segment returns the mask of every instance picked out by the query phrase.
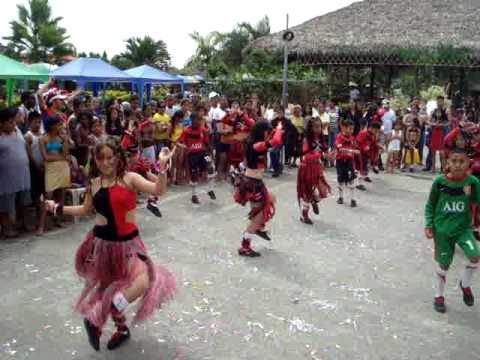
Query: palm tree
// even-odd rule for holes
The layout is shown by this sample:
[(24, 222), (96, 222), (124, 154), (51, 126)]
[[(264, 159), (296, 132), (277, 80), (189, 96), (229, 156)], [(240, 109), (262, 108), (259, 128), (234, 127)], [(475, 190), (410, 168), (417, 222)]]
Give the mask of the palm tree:
[(188, 35), (196, 42), (197, 48), (195, 53), (188, 61), (186, 67), (191, 69), (194, 71), (206, 72), (209, 67), (212, 63), (219, 60), (220, 50), (222, 44), (226, 39), (226, 35), (215, 31), (210, 33), (203, 37), (199, 32), (196, 31)]
[(134, 66), (138, 66), (146, 64), (165, 70), (170, 66), (170, 55), (167, 49), (165, 42), (161, 40), (156, 41), (148, 35), (143, 38), (129, 38), (126, 42), (126, 51), (115, 58), (116, 61), (119, 61), (121, 57), (124, 63), (129, 62)]
[(18, 58), (23, 58), (31, 62), (41, 62), (56, 61), (65, 55), (71, 54), (75, 51), (73, 45), (65, 41), (70, 37), (66, 33), (66, 29), (59, 26), (59, 22), (64, 18), (60, 17), (52, 18), (52, 12), (47, 0), (29, 0), (28, 7), (21, 5), (17, 5), (18, 11), (18, 19), (10, 22), (12, 31), (12, 35), (3, 38), (9, 41), (8, 45), (13, 48)]
[(270, 34), (270, 25), (268, 16), (266, 14), (254, 27), (252, 24), (245, 22), (239, 24), (239, 27), (244, 30), (248, 33), (250, 38), (249, 40), (251, 41), (256, 39)]

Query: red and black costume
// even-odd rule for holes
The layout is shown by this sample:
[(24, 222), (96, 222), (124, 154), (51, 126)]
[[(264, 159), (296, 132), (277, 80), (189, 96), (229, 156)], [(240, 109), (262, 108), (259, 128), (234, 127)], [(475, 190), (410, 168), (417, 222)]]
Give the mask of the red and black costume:
[(370, 163), (373, 167), (375, 167), (379, 158), (380, 150), (378, 144), (378, 137), (367, 128), (361, 131), (357, 136), (356, 140), (360, 151), (360, 155), (356, 157), (356, 169), (358, 169), (362, 177), (367, 177), (369, 170), (368, 164)]
[[(251, 221), (261, 214), (261, 223), (253, 222), (250, 226), (255, 228), (255, 233), (244, 232), (241, 248), (239, 250), (239, 255), (252, 257), (261, 255), (251, 248), (252, 235), (257, 235), (267, 240), (271, 240), (264, 228), (266, 223), (274, 216), (275, 208), (273, 198), (263, 181), (263, 173), (267, 165), (267, 158), (268, 150), (273, 146), (278, 146), (282, 144), (282, 131), (280, 127), (276, 129), (273, 136), (270, 141), (256, 141), (247, 140), (246, 147), (246, 164), (247, 168), (245, 173), (238, 173), (239, 169), (234, 169), (234, 197), (235, 201), (243, 206), (250, 201), (251, 210), (248, 217)], [(255, 126), (264, 127), (267, 132), (271, 127), (266, 123), (260, 123)]]
[[(100, 187), (93, 197), (93, 204), (95, 211), (105, 219), (105, 225), (95, 225), (77, 251), (75, 264), (78, 275), (87, 281), (76, 305), (76, 309), (86, 320), (86, 326), (90, 337), (94, 332), (97, 340), (96, 346), (92, 345), (98, 350), (98, 338), (110, 314), (119, 331), (126, 328), (124, 315), (113, 306), (113, 299), (120, 292), (129, 287), (136, 278), (146, 270), (148, 274), (149, 288), (141, 298), (139, 308), (136, 312), (135, 321), (141, 321), (150, 316), (163, 303), (172, 297), (175, 289), (175, 278), (169, 271), (153, 263), (147, 252), (145, 245), (139, 236), (137, 225), (128, 221), (128, 213), (136, 208), (137, 193), (118, 183), (108, 187), (102, 187), (100, 181)], [(116, 342), (113, 337), (111, 343)]]
[[(264, 225), (272, 218), (275, 212), (274, 204), (271, 199), (271, 196), (262, 179), (253, 178), (243, 175), (236, 185), (234, 196), (235, 201), (243, 206), (248, 202), (260, 204), (258, 207), (253, 207), (249, 214), (249, 219), (253, 219), (259, 212), (263, 211), (263, 219)], [(247, 168), (257, 170), (264, 170), (267, 165), (267, 154), (271, 144), (267, 142), (259, 142), (254, 144), (247, 144), (246, 149), (246, 162)]]
[(297, 176), (297, 196), (300, 203), (302, 201), (307, 204), (319, 202), (321, 199), (326, 198), (331, 191), (331, 189), (325, 178), (322, 162), (324, 148), (321, 137), (311, 140), (305, 139), (303, 143), (303, 155), (300, 167)]
[(335, 143), (336, 153), (336, 160), (337, 180), (339, 184), (344, 185), (348, 184), (352, 184), (355, 179), (354, 152), (357, 148), (354, 136), (346, 136), (341, 133), (337, 135)]
[(203, 127), (196, 128), (190, 127), (186, 127), (183, 131), (178, 141), (186, 146), (187, 152), (187, 158), (191, 173), (191, 178), (192, 182), (196, 182), (208, 168), (209, 156), (207, 151), (209, 147), (209, 134), (207, 129)]
[(244, 113), (229, 113), (222, 121), (223, 124), (232, 128), (232, 134), (231, 134), (223, 139), (229, 144), (228, 158), (229, 164), (237, 168), (244, 159), (245, 155), (245, 140), (250, 132), (251, 128), (255, 125), (255, 121), (249, 117)]
[(191, 180), (190, 184), (192, 189), (192, 203), (199, 204), (199, 200), (196, 191), (196, 187), (198, 182), (206, 171), (208, 174), (208, 194), (211, 199), (215, 201), (216, 197), (214, 191), (213, 191), (215, 179), (215, 168), (209, 152), (210, 148), (209, 138), (210, 139), (208, 129), (201, 127), (196, 128), (192, 127), (189, 127), (184, 129), (177, 143), (184, 144), (187, 150), (187, 159), (189, 166), (191, 176)]

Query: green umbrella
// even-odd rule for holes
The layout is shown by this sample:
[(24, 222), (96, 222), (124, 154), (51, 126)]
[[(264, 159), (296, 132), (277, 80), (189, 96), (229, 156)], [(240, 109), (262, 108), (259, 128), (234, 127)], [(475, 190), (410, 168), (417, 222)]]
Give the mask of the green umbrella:
[(43, 71), (39, 71), (38, 69), (31, 69), (26, 65), (0, 54), (0, 79), (3, 79), (7, 80), (7, 96), (9, 107), (12, 102), (13, 92), (15, 84), (15, 80), (21, 79), (23, 80), (27, 80), (48, 81), (48, 74)]

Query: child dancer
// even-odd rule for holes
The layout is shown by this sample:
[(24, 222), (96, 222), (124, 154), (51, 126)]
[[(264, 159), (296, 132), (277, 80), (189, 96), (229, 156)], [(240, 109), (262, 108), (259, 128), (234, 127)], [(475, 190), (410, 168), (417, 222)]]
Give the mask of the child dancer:
[(463, 250), (468, 260), (459, 285), (462, 292), (464, 303), (468, 306), (473, 306), (474, 302), (471, 286), (473, 274), (477, 269), (480, 258), (480, 250), (475, 239), (472, 229), (471, 203), (480, 203), (480, 183), (473, 175), (468, 175), (469, 161), (465, 150), (456, 148), (450, 151), (447, 163), (447, 174), (438, 176), (434, 181), (425, 210), (425, 234), (428, 239), (434, 238), (436, 267), (434, 308), (437, 312), (444, 313), (446, 309), (444, 293), (447, 272), (452, 261), (455, 251), (455, 245), (459, 245)]
[(255, 123), (254, 119), (249, 118), (246, 113), (241, 111), (240, 105), (236, 102), (233, 101), (231, 111), (224, 117), (222, 121), (224, 128), (229, 130), (229, 135), (223, 137), (223, 142), (229, 144), (228, 159), (228, 165), (237, 168), (244, 159), (245, 153), (245, 142), (251, 129)]
[[(126, 149), (127, 159), (127, 167), (128, 171), (134, 172), (142, 176), (149, 181), (156, 182), (157, 178), (156, 172), (158, 172), (154, 164), (153, 164), (146, 158), (141, 156), (139, 149), (137, 145), (132, 145)], [(162, 217), (162, 214), (158, 206), (158, 196), (154, 195), (149, 195), (147, 202), (147, 208), (151, 213), (157, 217)]]
[(76, 310), (82, 314), (89, 342), (96, 351), (100, 351), (100, 338), (107, 319), (111, 315), (117, 329), (107, 344), (109, 350), (116, 349), (130, 338), (130, 331), (126, 324), (125, 312), (129, 304), (140, 298), (140, 305), (134, 320), (139, 321), (146, 319), (163, 303), (172, 297), (175, 287), (175, 278), (169, 271), (155, 264), (149, 256), (145, 246), (139, 235), (139, 231), (135, 220), (137, 191), (158, 195), (163, 194), (166, 189), (166, 174), (171, 154), (167, 147), (162, 149), (159, 159), (159, 175), (156, 182), (150, 182), (139, 175), (126, 170), (127, 162), (125, 152), (116, 140), (112, 138), (105, 143), (99, 144), (94, 151), (95, 176), (88, 187), (83, 205), (65, 207), (50, 200), (45, 201), (47, 209), (55, 215), (86, 216), (96, 211), (95, 225), (79, 248), (76, 255), (76, 272), (87, 281), (77, 303)]
[(209, 137), (208, 130), (201, 125), (203, 120), (196, 112), (192, 112), (190, 116), (192, 124), (191, 126), (184, 129), (176, 145), (186, 147), (187, 153), (187, 158), (191, 175), (191, 180), (190, 184), (192, 189), (192, 196), (191, 201), (195, 204), (199, 204), (197, 189), (198, 182), (205, 171), (208, 173), (208, 191), (207, 193), (212, 200), (217, 199), (214, 191), (215, 177), (215, 168), (210, 153)]
[(379, 157), (378, 134), (382, 125), (376, 122), (373, 122), (368, 125), (367, 129), (361, 130), (357, 137), (357, 140), (360, 151), (360, 155), (358, 157), (358, 167), (360, 171), (359, 185), (356, 188), (362, 191), (366, 191), (366, 186), (362, 183), (366, 182), (370, 183), (373, 181), (368, 177), (369, 169), (369, 161), (374, 168)]
[(387, 169), (386, 169), (388, 173), (393, 174), (395, 168), (397, 168), (400, 163), (401, 159), (401, 154), (402, 144), (404, 136), (403, 129), (403, 125), (401, 121), (397, 120), (394, 127), (390, 141), (388, 145), (387, 164)]
[(331, 191), (330, 187), (325, 179), (323, 165), (322, 166), (323, 151), (327, 150), (323, 145), (322, 139), (323, 135), (323, 125), (321, 119), (317, 117), (311, 119), (307, 124), (305, 132), (305, 138), (303, 144), (303, 155), (297, 178), (297, 195), (299, 203), (301, 207), (301, 214), (300, 221), (311, 226), (313, 223), (309, 216), (309, 208), (311, 203), (314, 214), (319, 214), (318, 203), (321, 199), (326, 198)]
[(335, 142), (336, 154), (336, 163), (337, 177), (339, 189), (339, 197), (337, 201), (340, 205), (344, 203), (344, 191), (347, 189), (350, 195), (350, 205), (352, 208), (357, 207), (357, 203), (354, 197), (354, 186), (355, 174), (354, 159), (355, 155), (359, 155), (360, 153), (356, 146), (354, 137), (353, 136), (354, 126), (352, 120), (343, 120), (341, 123), (341, 132), (337, 137)]
[(413, 124), (407, 128), (406, 134), (406, 138), (404, 160), (404, 169), (413, 172), (415, 166), (422, 166), (419, 149), (421, 137), (421, 130), (420, 125), (418, 119), (414, 119)]
[(275, 212), (275, 201), (273, 196), (268, 190), (263, 181), (263, 174), (267, 165), (267, 153), (269, 148), (282, 145), (282, 128), (280, 123), (274, 132), (267, 121), (260, 121), (254, 125), (246, 143), (246, 167), (245, 174), (235, 173), (234, 182), (235, 190), (234, 197), (235, 201), (243, 206), (250, 201), (251, 209), (249, 216), (249, 223), (244, 232), (241, 247), (238, 251), (240, 256), (253, 257), (259, 257), (261, 254), (251, 248), (251, 243), (252, 239), (255, 234), (266, 240), (270, 240), (270, 238), (265, 230), (265, 225), (273, 216)]

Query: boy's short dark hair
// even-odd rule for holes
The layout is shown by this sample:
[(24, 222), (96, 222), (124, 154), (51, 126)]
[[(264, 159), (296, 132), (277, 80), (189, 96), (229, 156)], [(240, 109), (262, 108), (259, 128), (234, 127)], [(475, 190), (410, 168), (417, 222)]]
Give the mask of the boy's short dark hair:
[(354, 126), (353, 121), (349, 119), (345, 119), (341, 121), (341, 126), (344, 127), (349, 127)]
[(449, 150), (449, 156), (453, 155), (454, 154), (459, 154), (463, 155), (468, 156), (468, 155), (465, 149), (459, 147), (455, 147)]
[(25, 91), (21, 93), (21, 103), (23, 103), (28, 100), (32, 95), (33, 97), (33, 94), (29, 91)]
[(380, 123), (376, 122), (372, 122), (367, 126), (370, 128), (376, 129), (380, 129), (381, 127)]
[(438, 97), (437, 95), (437, 100), (445, 100), (445, 97), (441, 95), (439, 95)]
[(29, 123), (33, 121), (34, 119), (41, 118), (41, 114), (39, 112), (35, 111), (31, 111), (28, 116), (28, 121)]

